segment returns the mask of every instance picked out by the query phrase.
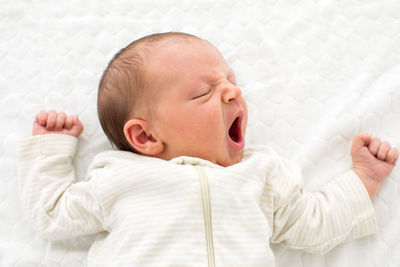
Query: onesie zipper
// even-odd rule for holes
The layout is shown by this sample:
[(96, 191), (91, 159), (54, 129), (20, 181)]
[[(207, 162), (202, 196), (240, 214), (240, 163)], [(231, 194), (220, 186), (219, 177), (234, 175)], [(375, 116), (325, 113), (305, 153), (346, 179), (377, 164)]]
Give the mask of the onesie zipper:
[(202, 201), (203, 213), (205, 225), (205, 233), (207, 250), (208, 262), (208, 267), (215, 267), (215, 262), (213, 242), (212, 225), (210, 198), (208, 183), (207, 177), (205, 172), (203, 168), (199, 166), (195, 166), (199, 174), (199, 179), (201, 191)]

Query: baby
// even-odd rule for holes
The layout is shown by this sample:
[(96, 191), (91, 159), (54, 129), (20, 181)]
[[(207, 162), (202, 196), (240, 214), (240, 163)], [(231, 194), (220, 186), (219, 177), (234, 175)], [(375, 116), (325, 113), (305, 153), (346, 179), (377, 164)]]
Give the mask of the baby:
[(104, 132), (118, 150), (104, 152), (97, 155), (90, 166), (85, 181), (76, 182), (71, 162), (83, 127), (77, 117), (54, 111), (42, 111), (37, 114), (33, 127), (33, 136), (20, 141), (18, 145), (19, 173), (19, 187), (23, 211), (36, 230), (52, 241), (86, 234), (99, 233), (89, 251), (87, 266), (274, 266), (274, 257), (268, 242), (284, 244), (288, 247), (313, 252), (325, 252), (343, 242), (371, 234), (376, 231), (376, 221), (371, 201), (383, 181), (391, 172), (398, 158), (398, 151), (387, 143), (366, 134), (359, 134), (354, 137), (351, 152), (354, 167), (313, 193), (304, 192), (301, 186), (301, 173), (297, 165), (278, 156), (269, 147), (251, 147), (244, 149), (247, 120), (246, 103), (236, 83), (234, 74), (218, 50), (207, 41), (185, 33), (160, 33), (139, 39), (120, 51), (111, 61), (100, 82), (98, 96), (98, 114)]

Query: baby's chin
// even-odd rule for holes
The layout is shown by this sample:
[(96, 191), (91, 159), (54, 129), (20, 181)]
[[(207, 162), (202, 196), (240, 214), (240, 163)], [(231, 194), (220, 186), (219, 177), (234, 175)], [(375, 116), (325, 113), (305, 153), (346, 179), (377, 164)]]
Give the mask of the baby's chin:
[(223, 167), (227, 167), (240, 163), (242, 159), (244, 152), (242, 149), (239, 153), (239, 151), (233, 156), (228, 158), (228, 159), (221, 161), (217, 161), (216, 163), (221, 166)]

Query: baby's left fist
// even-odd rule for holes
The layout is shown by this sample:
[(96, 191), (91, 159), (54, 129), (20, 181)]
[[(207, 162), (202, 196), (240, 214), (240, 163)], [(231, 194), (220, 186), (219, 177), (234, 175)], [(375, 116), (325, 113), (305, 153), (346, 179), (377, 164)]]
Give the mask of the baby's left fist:
[(369, 143), (368, 148), (371, 153), (372, 154), (379, 159), (388, 163), (395, 164), (398, 158), (398, 151), (396, 148), (392, 148), (390, 144), (387, 142), (382, 142), (379, 138), (375, 137), (371, 137)]
[(388, 142), (382, 142), (378, 137), (372, 137), (368, 134), (357, 134), (353, 141), (351, 152), (353, 163), (353, 169), (360, 177), (363, 176), (370, 179), (375, 182), (380, 184), (391, 172), (397, 161), (399, 154), (397, 149), (392, 147)]

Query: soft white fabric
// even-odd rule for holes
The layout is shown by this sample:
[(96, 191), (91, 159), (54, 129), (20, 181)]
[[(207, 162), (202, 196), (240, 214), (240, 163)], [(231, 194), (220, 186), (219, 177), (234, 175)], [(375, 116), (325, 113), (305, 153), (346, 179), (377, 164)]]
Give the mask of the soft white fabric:
[[(110, 59), (119, 49), (146, 34), (173, 30), (189, 32), (207, 39), (219, 48), (234, 71), (249, 107), (249, 121), (246, 139), (248, 145), (268, 145), (281, 155), (299, 164), (304, 176), (304, 187), (314, 190), (351, 167), (350, 145), (355, 132), (368, 132), (389, 141), (395, 146), (400, 146), (400, 0), (244, 0), (240, 1), (224, 0), (120, 0), (106, 1), (90, 0), (24, 1), (2, 0), (0, 6), (0, 242), (0, 266), (81, 267), (94, 237), (76, 238), (64, 241), (49, 242), (40, 237), (22, 216), (17, 190), (15, 144), (16, 140), (30, 135), (35, 114), (42, 109), (56, 109), (79, 115), (85, 127), (74, 163), (77, 179), (82, 179), (95, 154), (111, 149), (97, 120), (96, 107), (97, 86), (102, 72)], [(384, 183), (374, 202), (379, 230), (375, 235), (339, 246), (323, 256), (272, 245), (278, 267), (294, 266), (299, 267), (391, 267), (400, 266), (400, 168), (396, 167)]]
[(319, 191), (312, 193), (303, 192), (301, 173), (298, 166), (277, 156), (272, 150), (266, 147), (256, 147), (247, 149), (242, 162), (225, 168), (201, 159), (186, 157), (181, 157), (167, 161), (126, 152), (116, 151), (103, 152), (96, 157), (90, 167), (85, 181), (76, 183), (72, 162), (78, 139), (65, 135), (44, 135), (26, 138), (18, 143), (19, 187), (23, 211), (33, 226), (43, 237), (53, 240), (75, 237), (79, 235), (101, 232), (89, 251), (88, 266), (174, 266), (178, 265), (193, 266), (207, 266), (207, 254), (199, 176), (195, 166), (200, 166), (206, 174), (210, 195), (212, 231), (216, 266), (275, 266), (274, 257), (268, 242), (282, 243), (291, 248), (302, 249), (311, 252), (324, 252), (345, 241), (375, 233), (376, 223), (373, 207), (365, 188), (353, 171), (349, 171), (326, 185)]

